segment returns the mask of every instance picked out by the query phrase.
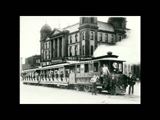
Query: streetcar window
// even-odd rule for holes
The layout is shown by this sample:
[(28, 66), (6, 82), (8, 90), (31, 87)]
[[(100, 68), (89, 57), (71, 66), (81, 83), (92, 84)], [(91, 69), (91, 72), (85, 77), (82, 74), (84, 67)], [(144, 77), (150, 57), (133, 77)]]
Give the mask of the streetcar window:
[(85, 72), (89, 72), (88, 65), (89, 64), (85, 64)]
[(94, 63), (94, 72), (98, 72), (98, 63)]
[(77, 65), (77, 73), (80, 73), (80, 65)]

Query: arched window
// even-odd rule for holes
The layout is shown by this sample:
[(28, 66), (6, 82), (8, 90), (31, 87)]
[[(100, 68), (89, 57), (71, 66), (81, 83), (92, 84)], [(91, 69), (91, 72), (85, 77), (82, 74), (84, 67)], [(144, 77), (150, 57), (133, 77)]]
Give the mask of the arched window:
[(82, 47), (82, 52), (84, 56), (84, 44)]
[(93, 55), (93, 45), (91, 45), (91, 55)]

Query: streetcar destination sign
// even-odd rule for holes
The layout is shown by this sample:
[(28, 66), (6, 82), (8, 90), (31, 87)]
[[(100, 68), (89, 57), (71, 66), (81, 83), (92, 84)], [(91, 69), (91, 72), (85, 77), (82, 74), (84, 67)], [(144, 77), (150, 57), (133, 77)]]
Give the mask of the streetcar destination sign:
[(78, 56), (80, 57), (67, 57), (67, 60), (72, 60), (79, 61), (92, 60), (92, 57), (84, 57)]

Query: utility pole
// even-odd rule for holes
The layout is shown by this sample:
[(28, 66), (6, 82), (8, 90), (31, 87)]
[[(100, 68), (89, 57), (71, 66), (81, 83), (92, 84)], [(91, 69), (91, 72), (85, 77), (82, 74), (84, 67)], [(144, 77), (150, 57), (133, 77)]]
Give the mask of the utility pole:
[(59, 30), (60, 28), (60, 17), (59, 19)]

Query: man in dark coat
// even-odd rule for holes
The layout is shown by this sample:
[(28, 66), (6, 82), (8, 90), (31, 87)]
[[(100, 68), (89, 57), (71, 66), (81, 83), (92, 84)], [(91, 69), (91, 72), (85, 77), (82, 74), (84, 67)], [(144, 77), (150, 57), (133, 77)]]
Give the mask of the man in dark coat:
[(92, 85), (92, 96), (95, 92), (95, 96), (97, 92), (97, 87), (96, 89), (97, 85), (96, 87), (97, 76), (95, 74), (92, 79), (91, 77), (90, 83), (91, 81)]
[(117, 80), (117, 76), (116, 78), (115, 73), (112, 73), (112, 74), (110, 78), (110, 82), (111, 94), (115, 95), (116, 94), (115, 87), (116, 89)]
[(126, 72), (123, 76), (124, 83), (123, 81), (123, 83), (125, 88), (125, 90), (128, 85), (128, 80), (127, 82), (128, 76), (127, 78), (127, 74)]
[(130, 96), (131, 87), (132, 89), (132, 95), (134, 92), (134, 87), (136, 80), (134, 76), (133, 77), (132, 73), (129, 73), (128, 81), (129, 87), (129, 94)]

